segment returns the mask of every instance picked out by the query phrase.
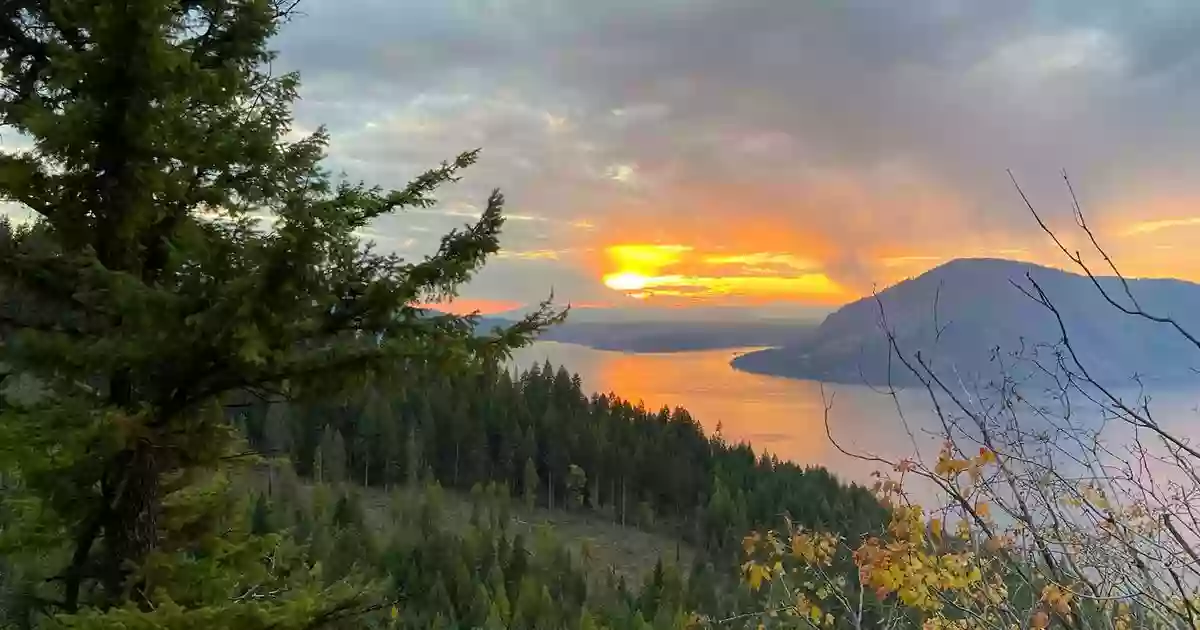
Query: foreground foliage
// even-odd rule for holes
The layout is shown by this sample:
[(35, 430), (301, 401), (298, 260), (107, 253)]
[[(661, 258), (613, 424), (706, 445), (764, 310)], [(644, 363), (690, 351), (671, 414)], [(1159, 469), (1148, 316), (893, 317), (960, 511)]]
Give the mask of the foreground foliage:
[(0, 226), (0, 313), (4, 398), (0, 410), (0, 468), (5, 516), (0, 532), (0, 557), (24, 578), (16, 624), (39, 620), (62, 627), (312, 627), (373, 606), (365, 589), (330, 587), (307, 575), (312, 569), (282, 540), (254, 536), (229, 510), (231, 498), (221, 481), (240, 445), (222, 407), (231, 394), (282, 397), (336, 390), (402, 363), (454, 371), (510, 349), (559, 316), (546, 308), (496, 336), (474, 336), (468, 319), (424, 313), (415, 305), (451, 294), (497, 249), (503, 198), (495, 192), (477, 223), (445, 236), (436, 254), (417, 263), (374, 252), (355, 236), (375, 218), (407, 208), (431, 206), (433, 193), (476, 159), (468, 152), (392, 192), (333, 179), (319, 166), (328, 138), (323, 130), (293, 141), (289, 109), (298, 88), (296, 75), (272, 76), (266, 42), (291, 12), (290, 3), (268, 0), (22, 0), (0, 6), (0, 122), (32, 140), (32, 149), (0, 155), (0, 198), (23, 205), (38, 217), (31, 227)]
[[(1153, 381), (1133, 374), (1127, 382), (1100, 380), (1095, 355), (1075, 347), (1076, 330), (1065, 322), (1052, 295), (1030, 275), (1016, 287), (1059, 323), (1059, 342), (996, 352), (993, 360), (1006, 370), (1004, 378), (979, 383), (935, 369), (936, 357), (906, 353), (887, 324), (886, 310), (880, 305), (885, 336), (895, 358), (923, 388), (933, 412), (933, 431), (945, 441), (936, 455), (920, 452), (895, 460), (862, 454), (862, 459), (889, 466), (879, 472), (875, 491), (892, 510), (887, 534), (854, 541), (788, 524), (787, 530), (752, 534), (746, 541), (745, 578), (749, 586), (766, 591), (768, 603), (753, 616), (755, 624), (795, 627), (911, 627), (983, 630), (1057, 627), (1081, 630), (1200, 629), (1200, 452), (1191, 443), (1188, 418), (1159, 418), (1152, 404)], [(1179, 345), (1200, 352), (1200, 338), (1167, 314), (1148, 311), (1093, 234), (1075, 200), (1075, 222), (1116, 278), (1101, 284), (1080, 253), (1067, 249), (1030, 204), (1034, 217), (1068, 259), (1087, 276), (1108, 305), (1129, 318), (1174, 333)], [(849, 580), (832, 568), (852, 566), (857, 575)]]

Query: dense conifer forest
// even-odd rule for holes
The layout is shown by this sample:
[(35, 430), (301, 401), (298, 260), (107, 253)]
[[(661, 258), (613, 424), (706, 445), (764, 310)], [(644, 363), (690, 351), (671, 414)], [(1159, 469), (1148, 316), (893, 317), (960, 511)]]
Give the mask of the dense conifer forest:
[(404, 482), (435, 480), (445, 487), (466, 490), (476, 484), (498, 483), (529, 504), (572, 510), (586, 510), (627, 525), (668, 530), (717, 555), (727, 551), (751, 528), (776, 524), (785, 512), (802, 524), (856, 536), (877, 527), (884, 517), (875, 497), (864, 488), (844, 485), (823, 468), (808, 468), (754, 452), (749, 445), (725, 443), (719, 435), (708, 437), (684, 408), (649, 410), (610, 394), (586, 394), (577, 376), (547, 363), (514, 375), (497, 367), (452, 376), (410, 373), (395, 385), (376, 385), (345, 401), (254, 406), (240, 415), (251, 444), (259, 452), (287, 454), (300, 474), (315, 480), (389, 488)]
[[(248, 401), (229, 409), (254, 451), (286, 461), (287, 474), (272, 466), (265, 485), (258, 482), (252, 520), (260, 531), (297, 527), (319, 556), (359, 559), (384, 576), (403, 610), (398, 616), (413, 627), (442, 624), (446, 627), (685, 627), (696, 612), (720, 619), (754, 607), (757, 599), (738, 582), (742, 536), (751, 529), (775, 527), (785, 514), (799, 524), (856, 539), (879, 530), (887, 515), (868, 489), (843, 484), (822, 468), (805, 468), (705, 434), (684, 408), (650, 411), (612, 395), (586, 395), (577, 376), (548, 364), (514, 374), (494, 365), (451, 375), (411, 369), (403, 380), (373, 385), (345, 399), (284, 404)], [(621, 575), (567, 548), (551, 528), (540, 528), (531, 539), (513, 530), (513, 513), (538, 508), (571, 512), (621, 527), (652, 531), (698, 550), (689, 566), (668, 552), (642, 575)], [(447, 501), (469, 507), (468, 526), (444, 528)], [(317, 487), (319, 498), (297, 501), (307, 487)], [(383, 521), (368, 535), (366, 520)], [(463, 520), (465, 507), (450, 522)]]

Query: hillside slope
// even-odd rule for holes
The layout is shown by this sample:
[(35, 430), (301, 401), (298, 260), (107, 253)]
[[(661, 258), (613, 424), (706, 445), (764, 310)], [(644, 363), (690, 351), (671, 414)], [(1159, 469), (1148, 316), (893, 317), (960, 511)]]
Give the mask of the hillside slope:
[[(624, 527), (606, 518), (586, 512), (526, 506), (514, 499), (507, 507), (507, 531), (532, 539), (542, 531), (550, 534), (578, 559), (590, 558), (586, 565), (595, 580), (601, 578), (610, 570), (634, 584), (639, 584), (659, 562), (673, 565), (686, 573), (698, 555), (689, 543), (677, 537), (647, 531), (632, 526)], [(341, 487), (329, 486), (327, 490), (359, 493), (366, 523), (375, 534), (386, 540), (393, 532), (398, 512), (415, 512), (420, 506), (425, 489), (402, 485), (389, 491), (376, 487), (367, 488), (351, 483)], [(271, 473), (272, 464), (261, 466), (240, 480), (256, 492), (270, 494), (272, 486), (279, 486), (280, 480), (271, 481), (273, 475), (283, 480), (296, 495), (291, 501), (301, 500), (310, 506), (315, 483), (310, 480), (300, 480), (284, 468), (274, 463), (275, 473)], [(441, 495), (440, 526), (461, 536), (471, 523), (473, 497), (469, 494), (446, 488)]]
[[(889, 361), (889, 345), (881, 323), (881, 308), (901, 350), (911, 359), (919, 350), (940, 374), (970, 382), (994, 379), (1003, 371), (1024, 378), (1037, 370), (1029, 360), (1015, 361), (1014, 353), (1047, 364), (1055, 363), (1054, 347), (1062, 338), (1054, 314), (1012, 285), (1031, 287), (1027, 274), (1040, 285), (1060, 312), (1077, 356), (1092, 375), (1112, 384), (1126, 382), (1137, 373), (1151, 380), (1170, 382), (1195, 376), (1191, 369), (1200, 365), (1200, 352), (1167, 326), (1125, 315), (1107, 303), (1088, 277), (1035, 265), (1000, 259), (959, 259), (888, 288), (876, 297), (867, 297), (847, 305), (827, 317), (807, 342), (746, 354), (734, 360), (734, 368), (752, 372), (837, 383), (908, 386), (918, 384), (912, 374), (894, 358)], [(1200, 285), (1173, 279), (1130, 279), (1132, 293), (1149, 313), (1174, 317), (1187, 329), (1200, 332)], [(1115, 297), (1125, 298), (1118, 278), (1099, 278), (1099, 282)]]

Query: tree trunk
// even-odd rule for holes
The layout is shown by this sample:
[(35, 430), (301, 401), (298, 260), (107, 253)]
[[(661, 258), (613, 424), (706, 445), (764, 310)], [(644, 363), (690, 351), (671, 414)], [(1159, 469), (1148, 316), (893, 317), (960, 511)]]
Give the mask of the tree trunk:
[(593, 481), (590, 490), (590, 500), (592, 509), (598, 511), (602, 509), (601, 492), (602, 482), (598, 473)]
[(406, 482), (411, 487), (415, 487), (418, 481), (419, 457), (416, 440), (417, 439), (415, 427), (410, 427), (406, 447)]
[(626, 484), (625, 479), (622, 479), (621, 484), (621, 526), (625, 528), (626, 522)]
[(369, 452), (368, 450), (364, 450), (364, 477), (363, 484), (364, 488), (369, 487), (369, 467), (370, 463)]
[(158, 540), (158, 521), (161, 505), (159, 486), (160, 468), (150, 444), (142, 442), (135, 446), (128, 456), (128, 464), (121, 473), (112, 506), (103, 525), (104, 554), (101, 575), (105, 592), (109, 601), (115, 603), (124, 599), (124, 584), (131, 570), (142, 562), (147, 554), (156, 547)]

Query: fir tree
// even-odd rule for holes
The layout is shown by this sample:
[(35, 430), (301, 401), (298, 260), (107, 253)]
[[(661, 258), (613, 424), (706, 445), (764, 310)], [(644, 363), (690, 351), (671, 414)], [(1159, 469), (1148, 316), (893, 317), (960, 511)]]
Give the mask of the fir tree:
[(347, 457), (345, 441), (340, 431), (326, 424), (317, 452), (319, 464), (317, 480), (321, 482), (338, 484), (346, 479), (346, 461)]
[[(0, 352), (0, 363), (41, 383), (46, 395), (4, 407), (0, 420), (4, 444), (0, 469), (20, 479), (21, 500), (37, 501), (42, 519), (24, 524), (36, 537), (6, 536), (6, 541), (39, 547), (51, 563), (41, 581), (46, 614), (112, 615), (112, 622), (137, 627), (136, 614), (170, 625), (224, 626), (223, 617), (242, 615), (235, 581), (202, 590), (214, 599), (174, 598), (172, 607), (157, 606), (155, 598), (172, 592), (171, 583), (130, 582), (147, 560), (166, 567), (211, 542), (203, 527), (221, 522), (220, 483), (199, 486), (237, 447), (238, 438), (220, 404), (237, 391), (273, 398), (341, 389), (373, 371), (420, 364), (452, 369), (512, 348), (558, 317), (547, 306), (509, 329), (478, 337), (467, 318), (428, 314), (416, 305), (451, 295), (498, 247), (503, 197), (494, 192), (477, 224), (446, 234), (436, 254), (414, 263), (362, 246), (355, 234), (381, 215), (434, 204), (433, 192), (475, 161), (476, 152), (465, 153), (392, 192), (334, 179), (319, 166), (329, 139), (324, 129), (292, 142), (290, 108), (298, 89), (296, 74), (271, 75), (267, 42), (292, 11), (289, 0), (17, 0), (0, 7), (0, 123), (32, 139), (33, 149), (0, 155), (0, 199), (21, 204), (39, 217), (31, 228), (0, 228), (0, 288), (22, 306), (0, 312), (8, 336)], [(335, 618), (356, 605), (289, 588), (284, 599), (256, 601), (253, 614), (271, 616), (291, 602), (309, 613), (280, 616), (279, 627)], [(208, 550), (211, 576), (247, 571), (231, 565), (234, 555)], [(135, 594), (142, 609), (123, 607)]]
[(569, 464), (566, 484), (568, 495), (568, 505), (575, 508), (582, 506), (585, 499), (587, 484), (587, 479), (585, 471), (580, 467), (574, 464)]
[(502, 624), (507, 622), (510, 618), (511, 613), (510, 602), (508, 597), (503, 574), (497, 564), (489, 572), (487, 578), (488, 587), (491, 594), (491, 610), (488, 617), (492, 617), (491, 612), (495, 612), (497, 618)]
[(493, 602), (489, 609), (488, 615), (482, 627), (485, 630), (507, 630), (508, 626), (504, 620), (503, 616), (496, 604)]
[(253, 509), (251, 520), (251, 533), (259, 536), (271, 533), (274, 529), (271, 519), (270, 509), (265, 495), (260, 494), (256, 498)]
[(531, 509), (536, 506), (537, 493), (540, 482), (537, 472), (537, 469), (532, 459), (525, 459), (522, 487), (524, 501), (527, 509)]
[(419, 472), (421, 469), (421, 453), (419, 446), (415, 425), (410, 425), (406, 441), (405, 455), (406, 467), (405, 481), (411, 487), (415, 487), (419, 479)]

